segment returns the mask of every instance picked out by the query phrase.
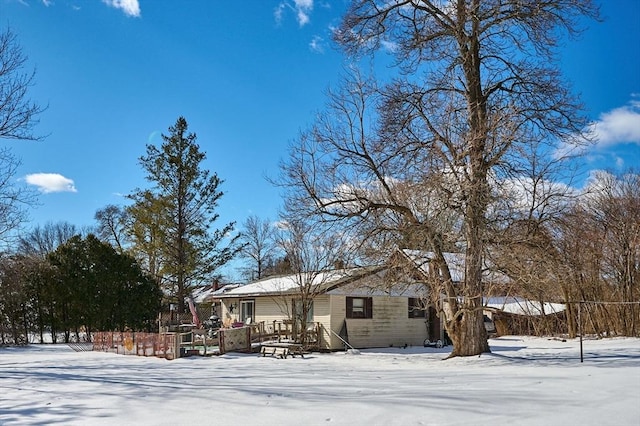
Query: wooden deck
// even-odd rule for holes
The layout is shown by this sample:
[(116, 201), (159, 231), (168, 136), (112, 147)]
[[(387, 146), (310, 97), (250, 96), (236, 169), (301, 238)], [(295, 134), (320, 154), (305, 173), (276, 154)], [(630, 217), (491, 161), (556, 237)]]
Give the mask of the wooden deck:
[[(296, 329), (295, 324), (291, 321), (285, 320), (281, 321), (266, 322), (262, 321), (248, 326), (251, 328), (251, 339), (253, 344), (271, 343), (272, 342), (301, 344), (302, 337), (300, 331)], [(305, 342), (302, 348), (304, 350), (317, 350), (319, 346), (318, 335), (319, 337), (319, 323), (311, 323), (306, 331)]]

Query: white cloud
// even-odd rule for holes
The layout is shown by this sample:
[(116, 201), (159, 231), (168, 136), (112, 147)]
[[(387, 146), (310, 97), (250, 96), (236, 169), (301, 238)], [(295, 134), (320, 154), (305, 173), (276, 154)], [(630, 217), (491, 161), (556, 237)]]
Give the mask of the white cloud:
[(315, 52), (320, 53), (324, 53), (324, 41), (322, 37), (318, 36), (314, 36), (310, 43), (309, 44), (310, 49)]
[(311, 20), (309, 15), (313, 9), (313, 0), (294, 0), (297, 17), (299, 25), (302, 26), (306, 24)]
[(101, 0), (106, 4), (111, 7), (113, 7), (117, 9), (121, 9), (127, 16), (134, 17), (141, 17), (141, 12), (138, 0)]
[(302, 9), (298, 8), (297, 11), (297, 18), (300, 28), (308, 23), (309, 23), (310, 19), (308, 12)]
[(542, 215), (551, 211), (559, 211), (565, 208), (569, 197), (577, 195), (578, 191), (574, 188), (563, 183), (544, 179), (534, 181), (529, 177), (523, 176), (500, 180), (493, 180), (494, 191), (500, 194), (502, 200), (510, 200), (512, 207), (523, 213), (534, 213), (538, 215)]
[[(616, 108), (600, 114), (599, 119), (591, 123), (584, 131), (589, 140), (594, 141), (596, 149), (605, 149), (617, 144), (631, 143), (640, 145), (640, 101), (634, 99), (624, 106)], [(569, 156), (585, 154), (589, 145), (588, 141), (581, 135), (576, 135), (561, 142), (554, 153), (554, 158), (561, 158), (565, 156)], [(637, 99), (637, 94), (632, 96)]]
[(295, 12), (297, 21), (300, 27), (304, 26), (310, 22), (310, 13), (312, 12), (314, 5), (314, 0), (293, 0), (293, 5), (289, 2), (285, 1), (281, 2), (276, 8), (274, 12), (274, 16), (277, 23), (280, 24), (283, 18), (284, 9), (288, 7)]
[(52, 4), (52, 0), (42, 0), (43, 5), (47, 7), (51, 5)]
[(593, 135), (599, 147), (606, 147), (620, 143), (629, 143), (640, 144), (640, 101), (633, 100), (626, 105), (601, 114), (598, 120), (590, 125), (589, 129), (589, 133)]
[(383, 40), (380, 42), (383, 49), (391, 53), (393, 53), (397, 51), (398, 49), (397, 43), (386, 40)]
[(25, 180), (28, 184), (36, 186), (40, 192), (46, 193), (63, 192), (77, 192), (77, 191), (74, 185), (74, 181), (56, 173), (36, 173), (25, 176)]
[(280, 25), (282, 21), (283, 17), (284, 10), (286, 6), (284, 3), (281, 3), (275, 8), (274, 13), (274, 17), (276, 21), (277, 24)]

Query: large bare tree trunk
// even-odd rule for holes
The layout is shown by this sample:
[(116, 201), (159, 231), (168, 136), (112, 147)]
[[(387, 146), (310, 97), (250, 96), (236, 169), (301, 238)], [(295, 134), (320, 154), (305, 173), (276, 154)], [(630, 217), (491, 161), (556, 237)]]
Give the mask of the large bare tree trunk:
[(454, 320), (448, 328), (450, 337), (453, 343), (453, 350), (449, 357), (462, 356), (469, 356), (476, 355), (490, 351), (486, 331), (484, 327), (481, 303), (471, 300), (462, 304), (462, 311), (468, 314), (463, 316), (458, 320)]

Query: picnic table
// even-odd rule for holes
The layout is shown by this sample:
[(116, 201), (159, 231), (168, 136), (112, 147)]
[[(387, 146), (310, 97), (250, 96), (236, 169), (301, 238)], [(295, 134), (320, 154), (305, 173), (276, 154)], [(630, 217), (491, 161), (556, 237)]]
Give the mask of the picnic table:
[(268, 355), (285, 359), (290, 355), (294, 357), (297, 355), (304, 358), (303, 352), (303, 348), (301, 344), (290, 342), (262, 342), (261, 345), (261, 353), (263, 357)]

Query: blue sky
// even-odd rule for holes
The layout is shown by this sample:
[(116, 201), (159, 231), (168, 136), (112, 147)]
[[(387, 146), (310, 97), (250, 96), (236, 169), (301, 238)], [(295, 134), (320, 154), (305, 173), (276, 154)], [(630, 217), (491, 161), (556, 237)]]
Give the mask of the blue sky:
[(337, 25), (344, 3), (336, 2), (331, 7), (314, 4), (262, 0), (249, 2), (166, 0), (112, 2), (97, 0), (0, 0), (0, 23), (11, 25), (37, 74), (31, 93), (33, 100), (47, 105), (36, 131), (48, 135), (44, 141), (35, 143), (2, 140), (22, 162), (18, 178), (27, 178), (42, 191), (39, 207), (31, 212), (34, 223), (66, 221), (79, 226), (94, 224), (94, 212), (110, 203), (122, 204), (122, 196), (135, 188), (148, 186), (138, 162), (148, 143), (161, 144), (160, 133), (166, 134), (179, 116), (185, 117), (207, 159), (203, 166), (215, 172), (225, 181), (221, 188), (226, 194), (220, 199), (220, 224), (232, 221), (242, 223), (249, 214), (275, 219), (280, 203), (279, 191), (264, 179), (277, 174), (279, 161), (286, 156), (288, 144), (324, 104), (324, 92), (341, 71), (343, 59), (329, 44), (331, 26)]
[[(11, 25), (37, 74), (31, 98), (47, 107), (35, 131), (48, 137), (39, 143), (0, 140), (2, 146), (10, 146), (22, 163), (16, 176), (40, 191), (40, 206), (31, 212), (32, 225), (65, 220), (80, 227), (93, 224), (95, 211), (109, 204), (123, 204), (122, 194), (147, 185), (138, 161), (148, 143), (161, 144), (160, 133), (166, 134), (179, 116), (185, 116), (207, 158), (204, 166), (225, 180), (222, 189), (226, 194), (220, 201), (220, 225), (230, 221), (241, 223), (250, 215), (274, 219), (282, 202), (278, 192), (264, 178), (278, 174), (278, 162), (286, 156), (288, 143), (313, 120), (314, 114), (324, 106), (326, 88), (337, 82), (345, 60), (330, 44), (331, 28), (336, 26), (347, 5), (347, 0), (256, 0), (244, 2), (203, 0), (0, 0), (0, 26)], [(568, 41), (561, 52), (561, 67), (583, 99), (602, 141), (588, 153), (588, 168), (621, 169), (640, 165), (640, 0), (619, 0), (602, 2), (603, 23), (589, 22), (589, 29), (577, 41)]]

